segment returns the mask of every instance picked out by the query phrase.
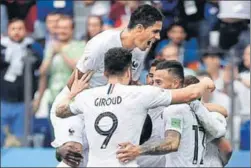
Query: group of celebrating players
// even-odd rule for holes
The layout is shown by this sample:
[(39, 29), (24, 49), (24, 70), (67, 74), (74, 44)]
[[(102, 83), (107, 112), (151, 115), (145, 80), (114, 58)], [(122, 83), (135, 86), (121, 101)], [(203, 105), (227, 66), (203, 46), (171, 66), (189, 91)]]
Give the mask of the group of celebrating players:
[(193, 76), (185, 76), (182, 64), (177, 61), (157, 61), (152, 64), (153, 74), (148, 76), (148, 85), (141, 86), (138, 81), (143, 67), (144, 60), (148, 51), (156, 40), (160, 39), (160, 33), (162, 26), (163, 16), (159, 10), (149, 5), (142, 5), (132, 13), (129, 24), (125, 30), (107, 30), (97, 35), (87, 43), (83, 56), (78, 63), (67, 85), (59, 94), (53, 104), (51, 111), (51, 121), (54, 128), (55, 139), (52, 143), (53, 147), (57, 148), (56, 156), (60, 162), (58, 167), (213, 167), (211, 166), (222, 167), (226, 165), (231, 156), (231, 145), (225, 137), (227, 112), (221, 105), (200, 102), (200, 100), (205, 92), (212, 92), (215, 88), (213, 81), (207, 77), (197, 78)]

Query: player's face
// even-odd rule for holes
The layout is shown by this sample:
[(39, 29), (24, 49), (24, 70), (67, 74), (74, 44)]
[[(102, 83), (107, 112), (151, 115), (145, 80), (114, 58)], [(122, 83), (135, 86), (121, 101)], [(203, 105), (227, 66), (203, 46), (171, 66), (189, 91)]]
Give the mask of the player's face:
[(179, 83), (175, 77), (170, 73), (166, 70), (156, 70), (154, 74), (154, 83), (153, 85), (161, 88), (168, 89), (176, 89), (180, 87), (179, 84)]
[(250, 69), (250, 44), (249, 47), (248, 45), (244, 51), (243, 58), (243, 62), (245, 66), (245, 67)]
[(12, 23), (11, 23), (8, 28), (8, 35), (13, 41), (18, 42), (22, 41), (25, 38), (26, 34), (26, 29), (24, 24), (25, 23), (21, 21), (17, 21)]
[(136, 47), (137, 47), (141, 50), (144, 51), (149, 48), (151, 48), (152, 44), (156, 41), (160, 39), (160, 32), (162, 27), (162, 23), (161, 21), (157, 21), (154, 25), (147, 28), (145, 28), (141, 25), (138, 25), (136, 28), (136, 34), (137, 34), (134, 42)]
[(173, 43), (177, 44), (177, 45), (182, 43), (182, 41), (184, 41), (186, 37), (186, 34), (183, 27), (179, 26), (173, 26), (169, 31), (167, 34), (167, 36), (171, 39)]
[(154, 73), (156, 69), (155, 65), (154, 67), (153, 65), (150, 69), (150, 70), (147, 76), (147, 84), (149, 85), (153, 85), (154, 81)]
[(57, 32), (58, 40), (61, 41), (67, 41), (71, 39), (73, 34), (73, 32), (72, 21), (67, 19), (63, 20), (59, 20), (57, 26)]

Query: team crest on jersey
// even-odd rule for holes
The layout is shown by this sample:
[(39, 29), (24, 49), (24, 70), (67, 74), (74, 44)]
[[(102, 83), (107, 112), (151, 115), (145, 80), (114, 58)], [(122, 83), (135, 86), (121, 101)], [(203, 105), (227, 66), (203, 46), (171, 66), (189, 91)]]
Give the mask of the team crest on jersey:
[(70, 136), (72, 136), (75, 132), (75, 130), (71, 128), (68, 130)]
[(139, 62), (135, 60), (133, 61), (132, 62), (132, 70), (136, 70), (138, 68), (139, 64)]

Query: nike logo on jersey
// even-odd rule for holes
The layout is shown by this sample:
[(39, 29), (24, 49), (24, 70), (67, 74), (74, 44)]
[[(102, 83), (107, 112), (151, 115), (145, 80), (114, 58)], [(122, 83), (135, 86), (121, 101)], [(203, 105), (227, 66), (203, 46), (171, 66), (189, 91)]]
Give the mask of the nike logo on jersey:
[(132, 69), (135, 70), (136, 70), (139, 65), (140, 64), (136, 61), (132, 61)]
[(71, 127), (68, 131), (69, 131), (69, 135), (73, 135), (75, 133), (75, 129), (74, 131)]

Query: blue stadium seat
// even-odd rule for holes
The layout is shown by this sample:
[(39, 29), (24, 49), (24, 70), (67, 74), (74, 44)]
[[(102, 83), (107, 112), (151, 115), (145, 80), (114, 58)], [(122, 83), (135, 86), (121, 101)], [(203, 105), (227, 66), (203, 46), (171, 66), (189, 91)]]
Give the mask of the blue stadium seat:
[(240, 136), (241, 134), (240, 141), (240, 150), (250, 150), (250, 121), (251, 120), (247, 121), (241, 125)]

